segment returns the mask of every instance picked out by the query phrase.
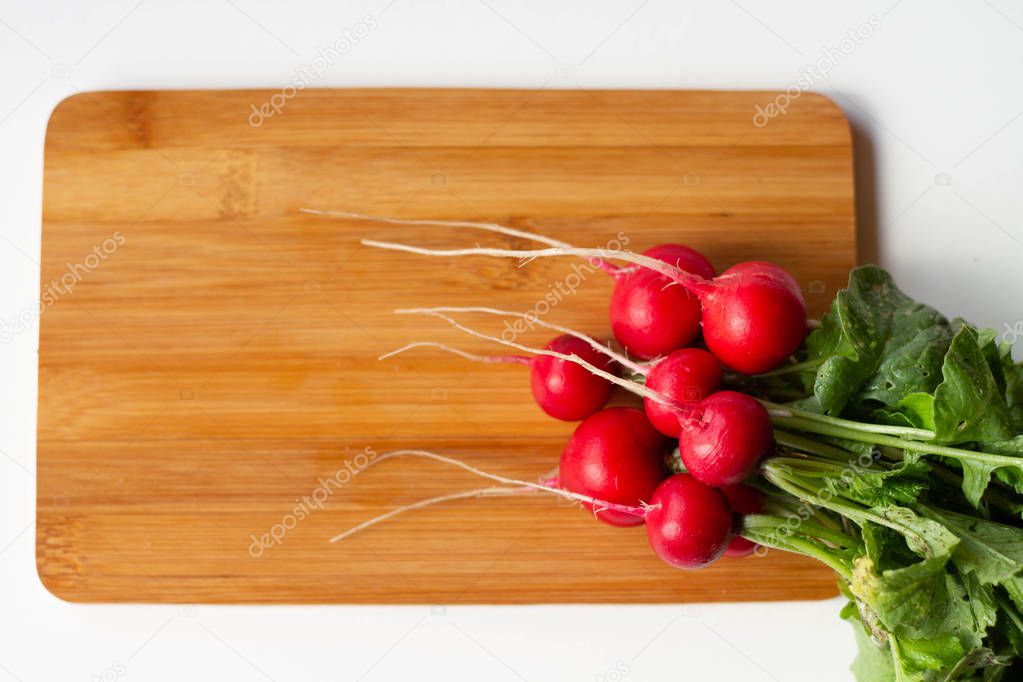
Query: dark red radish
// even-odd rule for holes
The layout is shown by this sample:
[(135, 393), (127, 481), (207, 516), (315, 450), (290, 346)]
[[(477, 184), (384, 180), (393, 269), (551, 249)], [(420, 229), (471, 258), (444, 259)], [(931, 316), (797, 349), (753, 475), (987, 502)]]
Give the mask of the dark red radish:
[(680, 568), (693, 569), (704, 567), (719, 558), (727, 550), (733, 531), (733, 513), (723, 492), (700, 482), (689, 474), (675, 474), (663, 481), (654, 492), (646, 517), (646, 529), (649, 542), (656, 555), (670, 565)]
[[(665, 476), (662, 463), (669, 441), (650, 424), (643, 411), (635, 408), (614, 407), (605, 409), (590, 416), (579, 424), (562, 451), (559, 467), (559, 484), (566, 490), (614, 503), (635, 506), (649, 501), (655, 489)], [(597, 516), (604, 522), (617, 526), (630, 526), (642, 524), (644, 518), (618, 511), (597, 509)]]
[(717, 487), (741, 482), (753, 473), (761, 459), (769, 452), (773, 442), (773, 430), (768, 412), (757, 400), (743, 393), (726, 390), (714, 393), (691, 407), (687, 406), (678, 411), (682, 429), (679, 445), (681, 459), (687, 470), (702, 483)]
[[(609, 312), (613, 335), (629, 353), (644, 359), (659, 357), (688, 344), (700, 333), (700, 303), (696, 295), (664, 276), (646, 268), (631, 268), (614, 272), (617, 281), (611, 299)], [(642, 255), (659, 260), (705, 279), (713, 278), (715, 272), (713, 266), (702, 254), (690, 248), (675, 244), (663, 244), (650, 249)]]
[(734, 265), (712, 281), (701, 296), (703, 307), (702, 323), (704, 340), (709, 350), (728, 368), (744, 374), (758, 374), (777, 368), (799, 347), (806, 333), (806, 307), (799, 285), (786, 271), (774, 264), (759, 260)]
[[(595, 413), (605, 405), (611, 393), (612, 384), (575, 363), (551, 356), (534, 356), (529, 360), (531, 389), (537, 403), (549, 416), (566, 421), (581, 420)], [(606, 371), (612, 371), (613, 361), (582, 339), (565, 334), (552, 339), (544, 348), (568, 355), (575, 355), (585, 361)]]
[[(710, 352), (697, 348), (682, 348), (671, 353), (654, 364), (646, 375), (646, 386), (666, 398), (680, 404), (691, 403), (701, 400), (716, 391), (723, 380), (723, 371), (719, 362)], [(662, 433), (674, 438), (680, 437), (681, 429), (677, 410), (649, 398), (644, 398), (644, 407), (650, 422)]]
[[(738, 515), (757, 514), (763, 512), (763, 494), (757, 489), (744, 484), (725, 485), (721, 489), (727, 499), (734, 514)], [(724, 555), (731, 557), (742, 557), (750, 555), (755, 551), (757, 544), (739, 535), (734, 535)]]

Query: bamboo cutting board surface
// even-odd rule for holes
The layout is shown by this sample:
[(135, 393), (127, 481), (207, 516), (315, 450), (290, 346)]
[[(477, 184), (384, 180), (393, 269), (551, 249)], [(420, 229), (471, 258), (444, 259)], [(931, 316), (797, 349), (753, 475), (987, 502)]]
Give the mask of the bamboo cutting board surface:
[[(748, 92), (435, 90), (306, 90), (287, 100), (271, 91), (89, 92), (61, 102), (49, 123), (45, 150), (38, 439), (37, 563), (41, 579), (54, 594), (72, 601), (343, 603), (661, 602), (817, 598), (834, 594), (832, 575), (811, 562), (772, 551), (765, 559), (723, 560), (703, 572), (672, 571), (651, 555), (642, 529), (614, 529), (547, 497), (464, 500), (413, 512), (331, 546), (327, 538), (363, 520), (419, 499), (488, 484), (435, 462), (391, 460), (352, 476), (364, 453), (408, 447), (437, 450), (501, 474), (532, 480), (552, 469), (573, 425), (546, 418), (532, 402), (523, 366), (479, 365), (426, 349), (381, 362), (376, 356), (414, 340), (441, 341), (478, 353), (499, 353), (494, 345), (463, 336), (437, 320), (394, 316), (393, 307), (478, 304), (540, 313), (550, 321), (606, 336), (610, 280), (565, 258), (521, 263), (478, 257), (444, 260), (359, 247), (359, 238), (371, 236), (435, 246), (473, 243), (525, 247), (523, 242), (487, 234), (331, 220), (298, 212), (303, 207), (344, 209), (387, 216), (498, 221), (595, 248), (620, 235), (637, 252), (662, 241), (682, 241), (703, 250), (719, 269), (745, 259), (772, 259), (791, 269), (804, 288), (812, 315), (820, 315), (855, 261), (851, 145), (847, 122), (830, 100), (806, 93), (762, 128), (752, 118), (775, 94)], [(472, 325), (500, 334), (501, 320), (470, 316)], [(548, 335), (534, 331), (520, 339), (542, 345)]]

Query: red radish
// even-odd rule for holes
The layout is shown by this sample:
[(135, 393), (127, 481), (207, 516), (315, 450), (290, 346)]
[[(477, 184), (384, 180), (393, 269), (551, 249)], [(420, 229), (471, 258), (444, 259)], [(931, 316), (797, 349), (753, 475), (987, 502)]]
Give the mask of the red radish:
[(722, 486), (741, 482), (754, 472), (759, 462), (772, 447), (773, 433), (770, 416), (765, 408), (755, 399), (745, 394), (727, 390), (714, 393), (691, 407), (682, 408), (679, 412), (682, 431), (679, 442), (681, 460), (689, 472), (702, 483), (713, 486)]
[(702, 295), (703, 311), (702, 319), (704, 339), (709, 350), (729, 368), (745, 374), (756, 374), (769, 371), (781, 365), (798, 348), (806, 333), (806, 307), (799, 285), (788, 273), (778, 266), (767, 262), (753, 261), (738, 264), (722, 273)]
[[(682, 348), (657, 361), (647, 373), (646, 386), (661, 395), (679, 404), (693, 403), (701, 400), (716, 391), (723, 380), (723, 371), (717, 359), (710, 352), (697, 348)], [(677, 410), (649, 398), (644, 398), (644, 407), (649, 420), (661, 433), (676, 438), (681, 434), (681, 428)]]
[[(698, 297), (661, 274), (645, 268), (618, 269), (612, 273), (617, 281), (611, 298), (609, 313), (614, 337), (631, 353), (646, 360), (658, 357), (689, 344), (699, 333), (701, 315)], [(702, 254), (685, 246), (674, 244), (663, 244), (650, 249), (643, 254), (706, 279), (714, 277), (714, 268)]]
[[(642, 411), (634, 408), (614, 407), (600, 411), (584, 420), (575, 430), (562, 452), (559, 467), (559, 483), (566, 490), (614, 503), (633, 506), (649, 501), (655, 489), (664, 477), (662, 459), (669, 441), (653, 428)], [(630, 526), (643, 524), (643, 517), (612, 510), (600, 510), (596, 510), (599, 519), (616, 526)]]
[[(566, 421), (578, 421), (595, 413), (605, 405), (610, 395), (612, 387), (610, 383), (576, 363), (545, 355), (538, 355), (529, 359), (531, 389), (537, 403), (549, 416)], [(544, 348), (568, 355), (574, 355), (606, 371), (611, 371), (613, 363), (609, 357), (594, 349), (592, 345), (578, 338), (565, 334), (555, 338)]]
[[(744, 484), (725, 485), (721, 489), (726, 497), (733, 512), (737, 515), (755, 514), (763, 512), (763, 494), (757, 489)], [(742, 557), (750, 555), (755, 551), (757, 544), (737, 534), (732, 540), (724, 555), (732, 557)]]
[(733, 529), (733, 513), (723, 492), (700, 482), (688, 474), (675, 474), (663, 481), (654, 492), (646, 517), (646, 530), (651, 547), (662, 560), (674, 567), (692, 569), (704, 567), (719, 558), (728, 548)]

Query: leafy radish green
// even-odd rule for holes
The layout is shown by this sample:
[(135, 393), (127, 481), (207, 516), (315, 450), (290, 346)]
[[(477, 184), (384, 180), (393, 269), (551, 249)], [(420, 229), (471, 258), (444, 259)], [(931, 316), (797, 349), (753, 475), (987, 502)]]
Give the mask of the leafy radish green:
[(822, 318), (820, 327), (807, 338), (808, 359), (820, 361), (820, 367), (812, 375), (813, 395), (821, 411), (830, 414), (842, 414), (852, 400), (855, 412), (863, 401), (877, 401), (890, 405), (915, 392), (931, 392), (939, 382), (942, 359), (953, 337), (948, 321), (932, 308), (914, 301), (900, 291), (885, 271), (873, 266), (864, 266), (851, 272), (848, 288), (838, 292), (829, 312)]

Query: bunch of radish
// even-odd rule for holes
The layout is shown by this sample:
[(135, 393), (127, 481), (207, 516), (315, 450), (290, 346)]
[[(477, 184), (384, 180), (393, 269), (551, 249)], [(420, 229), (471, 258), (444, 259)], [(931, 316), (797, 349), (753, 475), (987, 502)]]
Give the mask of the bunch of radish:
[[(398, 313), (433, 315), (474, 336), (512, 347), (519, 355), (477, 356), (440, 343), (418, 341), (385, 356), (419, 347), (436, 347), (479, 362), (506, 362), (527, 365), (533, 395), (541, 410), (558, 419), (580, 422), (561, 453), (557, 477), (535, 484), (494, 476), (440, 456), (434, 456), (517, 488), (486, 488), (460, 496), (482, 496), (535, 488), (581, 501), (599, 520), (615, 526), (644, 526), (655, 555), (674, 567), (691, 568), (706, 566), (726, 553), (739, 556), (753, 552), (754, 544), (734, 534), (741, 515), (760, 512), (761, 493), (743, 482), (758, 472), (758, 464), (774, 446), (770, 414), (758, 400), (746, 394), (721, 388), (726, 372), (748, 375), (766, 373), (783, 365), (804, 340), (807, 324), (806, 309), (798, 283), (781, 267), (761, 260), (736, 264), (718, 275), (709, 261), (695, 249), (675, 244), (661, 244), (641, 253), (578, 248), (555, 239), (499, 225), (483, 223), (395, 220), (338, 212), (318, 212), (345, 218), (487, 230), (540, 243), (544, 248), (522, 250), (490, 248), (436, 249), (364, 239), (369, 246), (433, 256), (483, 255), (512, 258), (581, 257), (602, 268), (616, 281), (610, 302), (610, 329), (620, 349), (579, 332), (532, 318), (533, 323), (560, 333), (541, 349), (483, 334), (456, 320), (462, 312), (512, 316), (518, 313), (488, 308), (451, 307), (402, 310)], [(643, 409), (605, 406), (615, 385), (642, 397)], [(664, 461), (676, 445), (685, 472), (668, 475)], [(624, 261), (624, 266), (611, 265), (608, 260)]]

